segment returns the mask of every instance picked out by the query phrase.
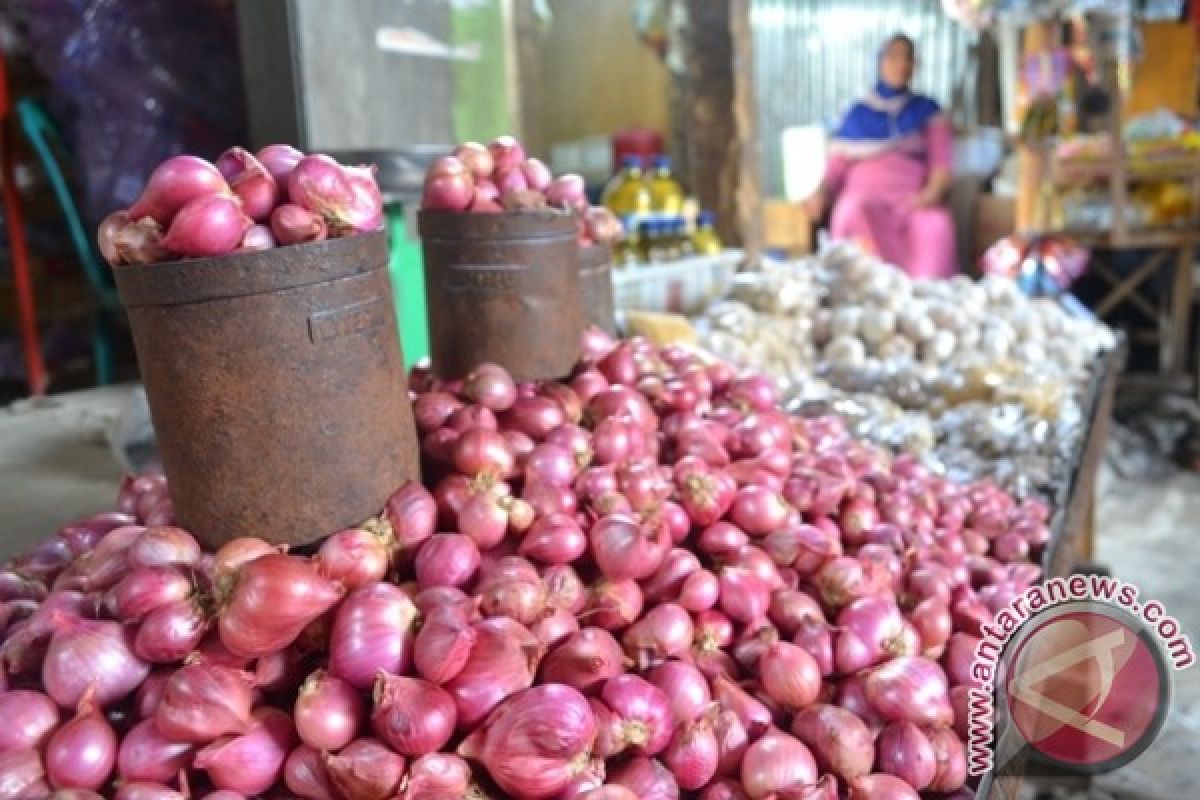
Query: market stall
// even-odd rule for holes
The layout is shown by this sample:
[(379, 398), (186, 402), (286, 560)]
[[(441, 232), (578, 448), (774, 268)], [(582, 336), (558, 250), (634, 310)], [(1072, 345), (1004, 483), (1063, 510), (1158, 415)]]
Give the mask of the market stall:
[[(614, 218), (589, 206), (574, 176), (555, 176), (510, 137), (466, 145), (430, 165), (420, 210), (433, 361), (403, 376), (382, 250), (383, 201), (370, 171), (285, 146), (229, 151), (215, 165), (182, 155), (157, 168), (135, 206), (106, 218), (99, 240), (131, 316), (166, 474), (130, 477), (117, 489), (115, 508), (70, 524), (6, 565), (1, 707), (22, 720), (0, 744), (0, 797), (141, 798), (296, 796), (318, 800), (466, 797), (701, 798), (966, 796), (965, 709), (974, 643), (996, 607), (1043, 575), (1038, 561), (1063, 548), (1046, 485), (1004, 487), (977, 474), (940, 475), (919, 458), (867, 440), (854, 417), (806, 408), (798, 374), (779, 382), (701, 349), (615, 338), (594, 325), (581, 281), (586, 255), (615, 236)], [(223, 375), (255, 369), (255, 395), (228, 391)], [(1064, 380), (1088, 369), (1081, 351), (1059, 366)], [(239, 322), (223, 312), (236, 305), (257, 310)], [(1111, 348), (1099, 331), (1079, 348)], [(1059, 393), (1086, 404), (1071, 381)]]
[[(1033, 296), (1019, 276), (920, 280), (847, 242), (792, 262), (759, 259), (752, 77), (736, 66), (754, 28), (749, 0), (679, 0), (692, 24), (676, 26), (668, 2), (656, 3), (668, 36), (686, 40), (687, 115), (698, 126), (681, 180), (661, 136), (598, 136), (602, 180), (586, 180), (560, 141), (557, 160), (510, 134), (413, 151), (283, 144), (165, 157), (94, 231), (136, 350), (156, 468), (113, 485), (110, 504), (64, 525), (47, 525), (37, 545), (0, 563), (0, 717), (0, 800), (973, 800), (987, 796), (969, 766), (976, 653), (997, 615), (1048, 578), (1096, 568), (1094, 497), (1127, 342), (1065, 296)], [(417, 29), (384, 28), (370, 57), (441, 58), (470, 75), (490, 69), (457, 25), (444, 43)], [(1020, 758), (996, 776), (1015, 798)], [(517, 16), (535, 27), (532, 4)]]

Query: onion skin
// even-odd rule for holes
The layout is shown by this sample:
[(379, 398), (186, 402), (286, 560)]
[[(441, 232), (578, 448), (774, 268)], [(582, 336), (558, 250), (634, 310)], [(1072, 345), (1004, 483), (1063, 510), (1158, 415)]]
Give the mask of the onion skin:
[(445, 687), (454, 697), (457, 707), (458, 726), (461, 732), (474, 730), (492, 710), (513, 693), (529, 688), (533, 683), (534, 673), (541, 656), (540, 646), (535, 637), (520, 623), (505, 617), (496, 617), (474, 624), (477, 637), (476, 642), (464, 667)]
[(808, 746), (822, 771), (833, 773), (844, 780), (850, 780), (869, 773), (875, 760), (874, 736), (865, 723), (856, 715), (841, 707), (829, 705), (813, 705), (797, 713), (793, 720), (792, 731), (800, 740)]
[(180, 771), (190, 766), (195, 748), (191, 743), (170, 740), (160, 733), (153, 719), (149, 718), (141, 721), (125, 734), (120, 743), (116, 761), (117, 773), (122, 782), (168, 783), (175, 779)]
[(445, 684), (459, 674), (466, 664), (476, 640), (477, 634), (464, 609), (456, 606), (442, 606), (428, 612), (413, 645), (414, 665), (419, 676), (437, 685)]
[(116, 735), (105, 716), (93, 706), (89, 692), (81, 703), (78, 715), (64, 724), (53, 733), (47, 743), (44, 757), (46, 774), (50, 784), (59, 789), (98, 789), (106, 783), (115, 766), (118, 744)]
[(350, 684), (322, 670), (318, 670), (309, 676), (299, 690), (294, 707), (293, 716), (298, 737), (304, 745), (319, 751), (338, 751), (354, 739), (364, 718), (363, 700)]
[(357, 528), (350, 528), (331, 535), (321, 545), (315, 558), (320, 573), (326, 578), (340, 583), (348, 592), (381, 580), (385, 577), (391, 558), (392, 543), (387, 532)]
[(928, 739), (932, 748), (937, 764), (934, 778), (928, 788), (934, 791), (952, 792), (961, 788), (965, 783), (967, 776), (966, 748), (950, 728), (938, 728), (928, 732)]
[(252, 222), (242, 211), (240, 204), (234, 198), (221, 195), (210, 195), (192, 199), (175, 214), (162, 241), (162, 246), (172, 253), (191, 258), (215, 257), (230, 253), (237, 248)]
[(128, 560), (132, 567), (192, 566), (198, 562), (202, 554), (199, 544), (193, 536), (183, 529), (171, 526), (150, 527), (129, 545)]
[(166, 160), (151, 173), (140, 197), (128, 210), (129, 219), (137, 220), (149, 216), (162, 225), (170, 223), (178, 211), (191, 201), (209, 195), (220, 195), (229, 196), (230, 190), (224, 178), (214, 165), (197, 157), (186, 155), (179, 155)]
[(849, 800), (919, 800), (919, 796), (916, 790), (900, 779), (888, 774), (873, 774), (859, 777), (849, 783)]
[(639, 667), (645, 668), (662, 662), (669, 658), (683, 654), (691, 647), (694, 639), (694, 627), (690, 615), (681, 607), (675, 604), (667, 603), (652, 608), (626, 631), (622, 639), (626, 652)]
[(457, 718), (455, 702), (449, 693), (432, 683), (419, 679), (380, 673), (374, 689), (374, 709), (371, 720), (373, 730), (380, 739), (402, 755), (411, 757), (431, 754), (441, 749), (454, 734)]
[(51, 790), (45, 779), (45, 774), (41, 758), (37, 751), (30, 748), (11, 750), (0, 755), (0, 800), (39, 800), (50, 797)]
[(442, 753), (437, 753), (420, 757), (412, 762), (400, 800), (447, 800), (465, 795), (471, 782), (471, 771), (467, 763), (457, 755)]
[(77, 706), (89, 688), (94, 690), (96, 704), (104, 708), (131, 694), (150, 672), (149, 666), (132, 652), (128, 635), (114, 622), (73, 619), (61, 614), (54, 620), (56, 631), (51, 641), (42, 666), (42, 682), (47, 692), (61, 707), (70, 708)]
[(804, 708), (815, 701), (821, 689), (821, 673), (816, 661), (802, 648), (786, 642), (776, 642), (768, 647), (759, 660), (759, 670), (764, 688), (771, 698), (785, 708), (794, 711)]
[(343, 587), (322, 577), (311, 562), (295, 556), (271, 553), (244, 564), (239, 570), (229, 597), (219, 615), (218, 628), (222, 641), (232, 652), (248, 656), (260, 656), (283, 649), (294, 641), (308, 624), (329, 610), (343, 598)]
[(411, 548), (430, 537), (434, 533), (437, 520), (437, 503), (431, 493), (418, 483), (409, 482), (392, 494), (386, 502), (383, 516), (390, 528), (397, 547), (404, 549)]
[(773, 716), (767, 707), (731, 680), (723, 676), (718, 676), (711, 681), (714, 699), (721, 709), (731, 711), (736, 714), (743, 727), (752, 739), (756, 739), (773, 725)]
[(364, 690), (372, 687), (379, 670), (399, 675), (409, 670), (412, 659), (412, 647), (417, 611), (408, 595), (395, 586), (387, 583), (375, 583), (351, 592), (337, 609), (331, 634), (329, 664), (330, 673), (344, 680), (356, 689)]
[(325, 766), (331, 782), (340, 794), (349, 800), (384, 800), (393, 796), (404, 775), (405, 759), (392, 751), (384, 744), (373, 738), (362, 738), (354, 741), (339, 753), (325, 755)]
[(245, 733), (253, 723), (252, 712), (254, 678), (249, 673), (217, 665), (194, 664), (182, 667), (167, 679), (154, 718), (159, 731), (165, 736), (177, 741), (206, 744), (224, 735)]
[(597, 693), (605, 682), (624, 673), (624, 654), (619, 643), (609, 632), (599, 628), (585, 628), (572, 635), (548, 653), (541, 665), (541, 679), (546, 682), (566, 684), (586, 694)]
[(484, 725), (467, 737), (459, 748), (459, 755), (479, 761), (501, 789), (518, 798), (551, 798), (561, 792), (576, 773), (574, 763), (590, 750), (596, 734), (594, 717), (584, 696), (574, 689), (558, 684), (545, 684), (518, 693), (504, 702), (489, 716)]
[(311, 747), (302, 744), (291, 751), (285, 763), (284, 770), (284, 781), (288, 789), (306, 800), (337, 800), (338, 794), (329, 777), (321, 753)]
[(750, 745), (746, 752), (741, 767), (741, 782), (751, 800), (768, 797), (773, 793), (792, 787), (815, 784), (818, 777), (817, 767), (807, 747), (797, 739), (776, 729), (772, 729)]
[(126, 782), (122, 781), (117, 788), (114, 800), (189, 800), (184, 794), (171, 788), (165, 784), (153, 782)]
[(635, 754), (653, 756), (665, 749), (672, 734), (673, 725), (667, 695), (651, 683), (633, 674), (621, 674), (606, 681), (600, 696), (604, 703), (622, 721), (622, 737)]
[(647, 672), (646, 678), (667, 696), (672, 719), (682, 722), (694, 720), (711, 709), (712, 698), (707, 679), (703, 675), (695, 666), (676, 660), (669, 660)]
[(681, 789), (692, 791), (700, 789), (711, 781), (717, 772), (719, 759), (718, 744), (709, 719), (702, 718), (681, 723), (677, 728), (663, 755), (664, 762), (674, 775)]
[(245, 734), (221, 738), (197, 752), (193, 764), (195, 768), (205, 770), (215, 786), (250, 796), (264, 792), (280, 778), (285, 761), (295, 743), (295, 736), (290, 717), (284, 712), (269, 707), (254, 711), (255, 723)]
[(590, 530), (591, 552), (602, 573), (611, 581), (642, 580), (651, 577), (661, 564), (667, 552), (660, 538), (653, 538), (631, 515), (615, 514), (599, 519)]
[(921, 729), (909, 722), (899, 722), (887, 724), (877, 739), (878, 767), (882, 772), (896, 776), (918, 791), (924, 790), (932, 784), (938, 773), (937, 755), (930, 740)]
[(609, 782), (628, 788), (641, 800), (677, 800), (680, 796), (679, 787), (673, 775), (659, 760), (642, 757), (637, 757), (616, 768), (609, 776)]
[(168, 664), (180, 661), (197, 647), (210, 626), (212, 620), (193, 598), (172, 602), (151, 611), (139, 625), (134, 643), (135, 654), (147, 662), (155, 664)]
[(436, 587), (461, 587), (466, 585), (474, 578), (480, 563), (480, 554), (477, 544), (471, 537), (460, 534), (440, 533), (434, 535), (420, 545), (414, 564), (418, 585), (423, 588)]
[(54, 701), (44, 694), (31, 690), (15, 689), (0, 693), (0, 718), (5, 722), (0, 728), (0, 754), (30, 748), (39, 750), (59, 723), (59, 711)]
[(867, 697), (872, 706), (885, 718), (892, 721), (907, 721), (922, 725), (950, 725), (953, 721), (953, 712), (950, 706), (945, 675), (936, 663), (920, 657), (903, 657), (894, 659), (873, 670), (866, 679), (865, 688)]

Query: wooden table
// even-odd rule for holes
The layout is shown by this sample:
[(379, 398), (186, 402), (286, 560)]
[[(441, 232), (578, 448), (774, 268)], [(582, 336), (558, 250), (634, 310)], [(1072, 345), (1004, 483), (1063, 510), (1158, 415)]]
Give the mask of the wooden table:
[[(1052, 538), (1041, 560), (1046, 577), (1060, 577), (1093, 568), (1095, 549), (1095, 491), (1098, 469), (1103, 460), (1112, 421), (1112, 411), (1118, 379), (1124, 363), (1127, 348), (1122, 340), (1118, 347), (1102, 356), (1092, 374), (1084, 410), (1088, 421), (1087, 432), (1078, 445), (1057, 497), (1053, 501), (1056, 512), (1051, 521)], [(1065, 787), (1087, 790), (1091, 778), (1069, 775), (1041, 775), (1029, 778), (1024, 774), (1029, 755), (1019, 753), (1002, 775), (998, 775), (983, 800), (1018, 800), (1025, 785), (1032, 785), (1040, 796), (1049, 796), (1051, 789)], [(1023, 744), (1014, 726), (1010, 725), (999, 746), (1017, 748)]]

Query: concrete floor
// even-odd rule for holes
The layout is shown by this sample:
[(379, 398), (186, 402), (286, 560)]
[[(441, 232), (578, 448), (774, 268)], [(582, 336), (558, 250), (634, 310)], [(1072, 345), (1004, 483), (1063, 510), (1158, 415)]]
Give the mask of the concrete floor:
[[(23, 551), (67, 521), (112, 506), (117, 482), (123, 472), (106, 441), (106, 430), (112, 426), (130, 389), (116, 388), (63, 395), (0, 409), (0, 558)], [(1099, 561), (1109, 566), (1115, 575), (1139, 584), (1144, 598), (1157, 598), (1180, 620), (1196, 649), (1200, 644), (1200, 476), (1176, 471), (1155, 481), (1138, 482), (1120, 479), (1105, 469), (1099, 486), (1098, 533)], [(1143, 757), (1120, 772), (1098, 779), (1102, 797), (1187, 798), (1200, 796), (1200, 666), (1176, 675), (1175, 700), (1165, 733)]]

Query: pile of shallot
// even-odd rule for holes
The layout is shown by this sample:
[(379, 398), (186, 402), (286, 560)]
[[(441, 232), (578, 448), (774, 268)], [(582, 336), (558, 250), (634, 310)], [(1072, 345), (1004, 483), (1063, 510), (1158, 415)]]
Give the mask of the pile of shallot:
[(384, 223), (382, 201), (373, 166), (343, 166), (328, 155), (303, 153), (287, 144), (272, 144), (254, 154), (240, 147), (229, 148), (212, 163), (189, 154), (168, 158), (152, 172), (140, 197), (129, 209), (111, 213), (98, 227), (98, 244), (102, 255), (111, 266), (155, 263), (182, 258), (216, 257), (235, 252), (255, 251), (381, 230)]
[(453, 154), (436, 159), (427, 171), (422, 200), (422, 209), (471, 213), (495, 213), (552, 209), (576, 215), (579, 221), (579, 241), (582, 247), (598, 242), (611, 244), (622, 236), (622, 228), (619, 220), (605, 207), (589, 206), (583, 177), (570, 173), (555, 177), (547, 165), (537, 158), (527, 157), (523, 145), (512, 136), (500, 136), (486, 145), (475, 142), (463, 143), (454, 149)]
[(306, 550), (288, 551), (248, 535), (209, 553), (176, 525), (162, 477), (131, 477), (120, 487), (116, 510), (74, 523), (1, 570), (0, 800), (49, 798), (143, 800), (302, 798), (309, 800), (456, 800), (461, 797), (572, 800), (969, 799), (963, 741), (970, 663), (982, 622), (1041, 576), (1034, 562), (1047, 541), (1046, 506), (1016, 501), (990, 483), (959, 486), (851, 437), (839, 418), (792, 418), (780, 411), (772, 382), (678, 348), (658, 350), (642, 340), (615, 341), (593, 330), (585, 334), (584, 359), (566, 382), (516, 383), (502, 367), (482, 364), (463, 380), (443, 381), (418, 368), (410, 379), (427, 483), (399, 487), (378, 516)]

